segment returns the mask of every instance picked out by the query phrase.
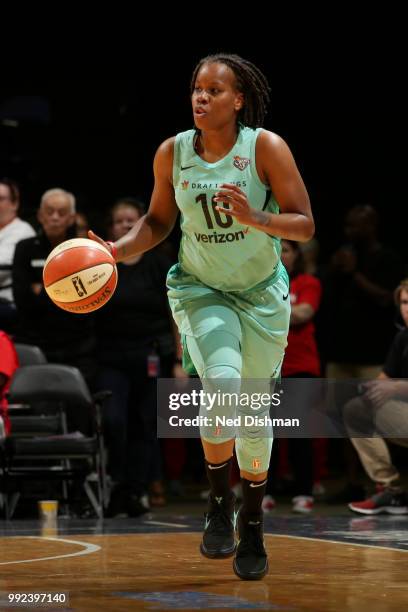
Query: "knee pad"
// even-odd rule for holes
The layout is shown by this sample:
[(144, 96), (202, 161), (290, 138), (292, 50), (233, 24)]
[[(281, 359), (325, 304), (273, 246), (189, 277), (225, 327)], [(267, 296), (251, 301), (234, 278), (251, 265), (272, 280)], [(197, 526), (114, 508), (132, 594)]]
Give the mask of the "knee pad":
[(270, 396), (271, 392), (270, 381), (262, 380), (243, 381), (242, 390), (246, 392), (251, 399), (251, 404), (247, 406), (241, 405), (239, 409), (240, 425), (237, 431), (236, 448), (236, 453), (238, 462), (240, 469), (250, 473), (257, 474), (264, 472), (268, 470), (271, 454), (273, 439), (273, 435), (272, 426), (270, 422), (270, 405), (269, 398), (265, 403), (260, 400), (264, 397)]
[(237, 459), (240, 470), (255, 474), (259, 474), (267, 471), (269, 467), (273, 441), (272, 434), (272, 429), (270, 429), (268, 437), (265, 430), (265, 437), (252, 437), (249, 435), (245, 435), (236, 439), (235, 447)]
[(189, 354), (200, 377), (203, 378), (215, 377), (228, 379), (230, 376), (236, 378), (236, 371), (241, 372), (242, 366), (242, 359), (240, 351), (240, 339), (232, 333), (222, 330), (205, 334), (199, 337), (186, 336), (186, 344)]
[(235, 425), (231, 425), (225, 424), (226, 419), (234, 419), (237, 414), (237, 400), (239, 396), (241, 383), (240, 372), (235, 368), (228, 365), (216, 365), (206, 367), (202, 381), (203, 391), (211, 398), (200, 404), (200, 417), (207, 417), (208, 423), (200, 426), (200, 435), (206, 441), (215, 444), (223, 443), (231, 439), (235, 438)]

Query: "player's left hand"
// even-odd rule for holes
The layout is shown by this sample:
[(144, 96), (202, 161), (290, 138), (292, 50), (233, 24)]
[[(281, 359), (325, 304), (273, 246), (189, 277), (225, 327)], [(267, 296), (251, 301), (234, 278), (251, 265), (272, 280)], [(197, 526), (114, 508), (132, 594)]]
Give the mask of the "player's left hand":
[[(215, 202), (219, 202), (222, 204), (215, 206), (217, 210), (231, 216), (235, 217), (238, 222), (244, 225), (251, 225), (255, 222), (254, 215), (255, 209), (251, 208), (246, 195), (240, 188), (232, 184), (225, 183), (221, 185), (220, 189), (213, 198)], [(228, 204), (229, 208), (225, 208), (225, 204)]]

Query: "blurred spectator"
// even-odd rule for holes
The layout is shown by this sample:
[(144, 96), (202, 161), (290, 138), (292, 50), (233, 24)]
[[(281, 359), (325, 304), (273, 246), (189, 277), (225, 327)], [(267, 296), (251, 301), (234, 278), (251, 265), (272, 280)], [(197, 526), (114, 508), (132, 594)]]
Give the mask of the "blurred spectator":
[[(313, 454), (313, 464), (314, 480), (313, 491), (316, 496), (321, 496), (325, 494), (325, 489), (321, 481), (328, 475), (328, 469), (327, 465), (328, 455), (328, 438), (315, 438), (312, 440)], [(311, 240), (304, 243), (299, 243), (299, 247), (302, 252), (304, 263), (304, 273), (315, 276), (321, 280), (323, 275), (323, 267), (319, 261), (320, 247), (318, 240), (315, 236)], [(321, 319), (321, 307), (312, 319), (315, 327), (315, 336), (322, 374), (325, 372), (325, 364), (321, 354), (321, 345), (324, 345), (324, 338), (322, 338)]]
[[(282, 240), (282, 251), (281, 258), (290, 278), (291, 315), (288, 342), (282, 367), (282, 377), (287, 378), (312, 378), (320, 376), (320, 362), (314, 332), (313, 318), (320, 305), (321, 293), (321, 285), (319, 280), (310, 274), (304, 273), (305, 264), (302, 252), (298, 243), (294, 241)], [(311, 511), (313, 507), (313, 453), (312, 440), (308, 438), (287, 439), (287, 445), (294, 475), (294, 487), (293, 510), (297, 512), (306, 513)], [(277, 447), (283, 446), (278, 439)], [(292, 397), (294, 389), (289, 391)]]
[(302, 253), (304, 264), (304, 272), (311, 275), (315, 276), (319, 276), (318, 272), (319, 267), (318, 263), (319, 259), (320, 248), (318, 240), (315, 237), (310, 240), (303, 243), (299, 243), (299, 247)]
[[(352, 208), (346, 215), (344, 231), (347, 240), (333, 255), (323, 282), (324, 292), (321, 319), (324, 357), (327, 363), (326, 374), (329, 379), (368, 379), (376, 377), (379, 373), (390, 342), (395, 332), (394, 325), (393, 289), (397, 285), (402, 274), (402, 265), (395, 252), (381, 244), (378, 238), (378, 214), (371, 205), (359, 205)], [(344, 489), (332, 497), (329, 501), (336, 503), (351, 501), (365, 492), (358, 486), (359, 468), (357, 457), (347, 439), (343, 445), (345, 455), (347, 482)], [(344, 397), (337, 397), (338, 411), (348, 398)]]
[(89, 223), (88, 222), (87, 216), (82, 212), (77, 212), (75, 216), (76, 236), (76, 237), (81, 238), (88, 238)]
[[(62, 310), (53, 303), (44, 290), (42, 275), (44, 263), (51, 250), (64, 241), (75, 236), (74, 230), (75, 210), (75, 199), (73, 195), (61, 189), (51, 189), (42, 196), (38, 217), (41, 227), (37, 236), (22, 241), (17, 245), (13, 265), (13, 287), (18, 316), (18, 330), (15, 338), (20, 342), (37, 345), (41, 348), (50, 362), (61, 363), (78, 367), (91, 385), (95, 371), (93, 314), (79, 315)], [(87, 427), (85, 420), (87, 415), (83, 415), (84, 422), (79, 427), (82, 431)]]
[[(405, 326), (395, 337), (382, 370), (376, 381), (370, 381), (363, 386), (361, 395), (349, 401), (344, 407), (345, 422), (353, 444), (367, 474), (376, 485), (376, 494), (363, 501), (351, 502), (348, 507), (353, 511), (364, 514), (376, 514), (384, 512), (390, 514), (408, 514), (408, 498), (402, 487), (399, 472), (393, 464), (384, 436), (391, 442), (408, 448), (408, 382), (404, 379), (408, 379), (408, 278), (400, 284), (395, 293), (395, 300), (399, 307)], [(371, 434), (371, 437), (354, 437), (365, 433)]]
[(358, 378), (371, 377), (378, 374), (389, 344), (395, 332), (393, 324), (394, 316), (392, 292), (401, 277), (402, 265), (396, 253), (379, 242), (377, 235), (379, 219), (376, 211), (370, 205), (360, 205), (351, 209), (346, 217), (344, 230), (347, 242), (333, 254), (324, 282), (324, 306), (326, 310), (325, 330), (328, 361), (327, 374), (331, 378)]
[[(126, 514), (133, 516), (146, 512), (148, 505), (147, 495), (150, 488), (151, 502), (157, 505), (164, 503), (161, 481), (160, 449), (157, 437), (156, 381), (158, 376), (185, 375), (176, 357), (175, 337), (166, 295), (166, 275), (172, 263), (163, 251), (157, 249), (136, 256), (118, 264), (118, 283), (115, 293), (109, 302), (96, 313), (99, 370), (98, 387), (112, 390), (113, 395), (105, 405), (104, 423), (109, 459), (109, 471), (114, 483), (108, 515), (115, 516)], [(132, 198), (124, 198), (116, 203), (111, 210), (110, 237), (115, 241), (127, 233), (145, 212), (142, 203)]]
[(35, 231), (29, 224), (18, 217), (18, 211), (20, 203), (20, 198), (18, 185), (13, 181), (4, 177), (0, 181), (0, 329), (13, 333), (16, 321), (16, 312), (12, 290), (12, 263), (16, 244), (21, 240), (35, 235)]

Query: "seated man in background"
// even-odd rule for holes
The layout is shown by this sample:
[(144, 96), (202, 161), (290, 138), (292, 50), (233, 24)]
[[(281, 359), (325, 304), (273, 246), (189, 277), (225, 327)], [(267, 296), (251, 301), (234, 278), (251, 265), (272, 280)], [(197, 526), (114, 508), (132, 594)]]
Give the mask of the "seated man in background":
[(19, 189), (17, 183), (7, 178), (0, 178), (0, 329), (10, 333), (13, 332), (16, 320), (16, 311), (13, 298), (12, 289), (12, 263), (16, 245), (21, 240), (35, 235), (35, 232), (31, 225), (18, 217), (18, 211), (20, 203)]
[[(404, 327), (395, 337), (382, 370), (377, 379), (362, 385), (362, 394), (348, 402), (343, 408), (345, 424), (364, 468), (368, 475), (376, 484), (377, 494), (363, 501), (349, 503), (349, 508), (357, 513), (373, 515), (384, 512), (391, 514), (408, 514), (408, 498), (401, 485), (400, 476), (392, 461), (387, 445), (383, 437), (396, 444), (408, 447), (408, 381), (391, 379), (408, 379), (408, 279), (401, 282), (395, 292), (395, 301), (399, 307)], [(374, 437), (352, 437), (371, 432), (374, 426)]]
[[(92, 380), (96, 370), (94, 358), (94, 323), (92, 314), (78, 315), (60, 309), (52, 302), (44, 290), (42, 275), (44, 263), (51, 250), (64, 241), (75, 236), (75, 197), (62, 189), (50, 189), (42, 195), (38, 216), (41, 228), (37, 236), (22, 241), (17, 245), (13, 264), (13, 289), (18, 316), (17, 341), (39, 346), (45, 354), (49, 362), (60, 363), (76, 367), (81, 371), (88, 383), (92, 385)], [(87, 415), (78, 415), (82, 423), (76, 420), (76, 428), (85, 433), (87, 429)]]

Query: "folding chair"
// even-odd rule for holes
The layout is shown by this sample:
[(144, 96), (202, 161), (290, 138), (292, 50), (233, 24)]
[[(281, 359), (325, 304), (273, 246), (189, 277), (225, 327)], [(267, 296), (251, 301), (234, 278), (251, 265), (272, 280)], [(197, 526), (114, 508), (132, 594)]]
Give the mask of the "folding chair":
[[(24, 437), (36, 435), (47, 435), (63, 433), (60, 416), (53, 414), (47, 414), (42, 404), (35, 406), (31, 405), (9, 404), (8, 411), (11, 427), (11, 432), (14, 437)], [(16, 343), (15, 346), (19, 361), (19, 366), (22, 367), (30, 365), (39, 365), (47, 363), (47, 359), (39, 346), (19, 343)]]
[[(58, 364), (44, 364), (20, 367), (16, 372), (12, 380), (9, 396), (11, 402), (33, 408), (40, 403), (45, 403), (52, 415), (59, 420), (60, 433), (53, 435), (39, 435), (9, 436), (5, 441), (3, 456), (3, 489), (6, 501), (5, 506), (6, 519), (11, 518), (20, 495), (15, 493), (9, 500), (11, 487), (17, 482), (27, 480), (57, 480), (66, 485), (70, 480), (80, 482), (97, 516), (102, 517), (107, 497), (106, 484), (105, 457), (101, 419), (101, 406), (104, 400), (111, 395), (111, 391), (102, 391), (92, 396), (81, 373), (77, 368)], [(92, 436), (86, 437), (79, 432), (67, 432), (67, 413), (73, 408), (88, 411), (92, 417)], [(96, 473), (96, 494), (87, 478)]]

